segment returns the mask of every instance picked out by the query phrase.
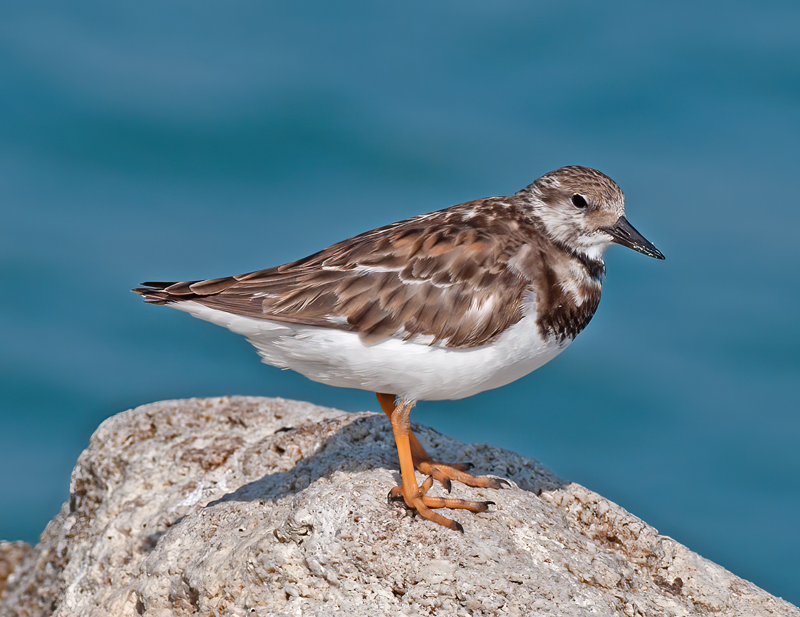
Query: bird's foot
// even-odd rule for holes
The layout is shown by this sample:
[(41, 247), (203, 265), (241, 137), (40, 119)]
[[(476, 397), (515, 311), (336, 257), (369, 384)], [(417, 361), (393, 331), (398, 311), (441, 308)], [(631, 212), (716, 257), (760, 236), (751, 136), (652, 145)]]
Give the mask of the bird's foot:
[(451, 489), (451, 479), (472, 487), (498, 489), (512, 486), (504, 479), (482, 476), (475, 476), (466, 472), (473, 467), (471, 463), (459, 463), (451, 464), (434, 461), (429, 458), (418, 459), (414, 456), (414, 466), (422, 474), (431, 477), (442, 484), (449, 493)]
[(494, 505), (493, 501), (479, 501), (431, 496), (426, 494), (433, 484), (433, 477), (429, 476), (416, 490), (410, 490), (405, 495), (403, 486), (396, 486), (392, 488), (388, 496), (389, 501), (403, 501), (407, 507), (426, 519), (456, 531), (463, 532), (463, 527), (457, 522), (434, 511), (439, 508), (464, 509), (475, 513), (488, 511), (490, 505)]
[[(449, 492), (452, 480), (456, 480), (470, 486), (482, 488), (499, 488), (510, 485), (507, 481), (495, 478), (473, 476), (466, 471), (472, 466), (468, 464), (449, 464), (433, 461), (411, 431), (409, 415), (415, 401), (397, 400), (393, 395), (378, 393), (377, 398), (382, 409), (390, 419), (399, 457), (402, 485), (393, 488), (389, 495), (390, 500), (402, 500), (408, 507), (426, 519), (457, 531), (464, 531), (460, 524), (433, 511), (440, 508), (463, 509), (473, 512), (486, 512), (494, 502), (486, 501), (475, 501), (426, 495), (436, 478)], [(428, 476), (420, 487), (417, 482), (415, 469)]]

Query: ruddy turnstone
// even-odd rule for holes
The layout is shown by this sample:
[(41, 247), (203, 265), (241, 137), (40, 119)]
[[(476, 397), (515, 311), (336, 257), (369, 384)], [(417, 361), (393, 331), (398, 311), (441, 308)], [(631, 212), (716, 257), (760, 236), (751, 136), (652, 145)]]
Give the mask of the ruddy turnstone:
[[(476, 487), (501, 488), (502, 480), (467, 474), (468, 465), (434, 462), (410, 430), (409, 413), (417, 400), (458, 399), (510, 383), (552, 360), (585, 328), (598, 306), (604, 272), (603, 253), (613, 242), (662, 260), (662, 253), (631, 226), (624, 215), (624, 195), (615, 182), (599, 171), (572, 165), (548, 173), (514, 195), (475, 200), (368, 231), (292, 263), (235, 276), (199, 281), (145, 283), (134, 291), (151, 304), (167, 304), (243, 335), (254, 345), (265, 363), (294, 370), (322, 384), (375, 391), (382, 410), (389, 416), (399, 454), (402, 482), (389, 493), (429, 520), (460, 531), (462, 525), (434, 511), (439, 508), (460, 508), (475, 512), (486, 511), (491, 502), (443, 498), (426, 494), (435, 478), (449, 490), (451, 479)], [(415, 468), (428, 477), (418, 485)]]

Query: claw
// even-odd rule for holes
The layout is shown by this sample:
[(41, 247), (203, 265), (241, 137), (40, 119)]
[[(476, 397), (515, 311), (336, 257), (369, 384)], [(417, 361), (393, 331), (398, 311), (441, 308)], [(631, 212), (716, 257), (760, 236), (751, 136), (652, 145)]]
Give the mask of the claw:
[(394, 486), (389, 492), (387, 496), (387, 502), (390, 506), (398, 503), (398, 502), (403, 504), (406, 508), (408, 507), (403, 496), (402, 491), (402, 487), (398, 486)]
[(454, 465), (432, 461), (423, 461), (415, 465), (420, 472), (432, 476), (441, 483), (449, 493), (451, 486), (450, 480), (454, 480), (466, 485), (479, 488), (486, 488), (497, 489), (512, 485), (508, 481), (498, 478), (483, 476), (475, 476), (464, 471), (459, 467), (465, 467), (462, 464)]

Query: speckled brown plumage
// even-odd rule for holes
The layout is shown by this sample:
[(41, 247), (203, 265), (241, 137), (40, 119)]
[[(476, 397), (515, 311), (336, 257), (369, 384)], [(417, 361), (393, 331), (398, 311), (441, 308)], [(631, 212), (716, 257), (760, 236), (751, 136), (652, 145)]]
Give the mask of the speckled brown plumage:
[[(373, 343), (392, 335), (409, 339), (421, 334), (454, 349), (484, 345), (522, 318), (524, 295), (534, 292), (542, 334), (574, 338), (589, 321), (599, 302), (600, 290), (595, 281), (603, 274), (602, 264), (590, 262), (544, 237), (540, 224), (526, 212), (524, 195), (473, 201), (366, 232), (293, 263), (223, 279), (174, 283), (146, 283), (135, 291), (154, 304), (189, 300), (228, 312), (251, 317), (356, 331), (365, 343)], [(577, 305), (573, 296), (562, 289), (563, 278), (571, 273), (562, 266), (565, 259), (586, 270), (585, 301)]]

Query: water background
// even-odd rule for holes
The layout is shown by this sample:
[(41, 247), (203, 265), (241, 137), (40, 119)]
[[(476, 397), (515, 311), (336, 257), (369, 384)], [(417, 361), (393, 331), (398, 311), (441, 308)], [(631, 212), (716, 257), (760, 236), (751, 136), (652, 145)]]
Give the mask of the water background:
[(668, 256), (662, 263), (617, 246), (608, 250), (603, 302), (588, 329), (557, 360), (512, 385), (458, 402), (421, 403), (412, 418), (462, 440), (488, 442), (537, 458), (560, 475), (601, 493), (694, 550), (774, 593), (800, 604), (800, 402), (799, 149), (800, 127), (800, 5), (796, 2), (521, 2), (187, 2), (142, 0), (112, 3), (77, 0), (70, 2), (3, 3), (0, 13), (0, 538), (34, 541), (68, 495), (69, 472), (101, 420), (133, 406), (165, 398), (243, 394), (296, 398), (348, 410), (378, 409), (371, 393), (330, 388), (261, 364), (248, 343), (225, 330), (161, 307), (147, 306), (127, 290), (143, 281), (216, 277), (285, 263), (372, 227), (478, 197), (512, 193), (548, 171), (569, 163), (598, 167), (626, 191), (628, 219)]

